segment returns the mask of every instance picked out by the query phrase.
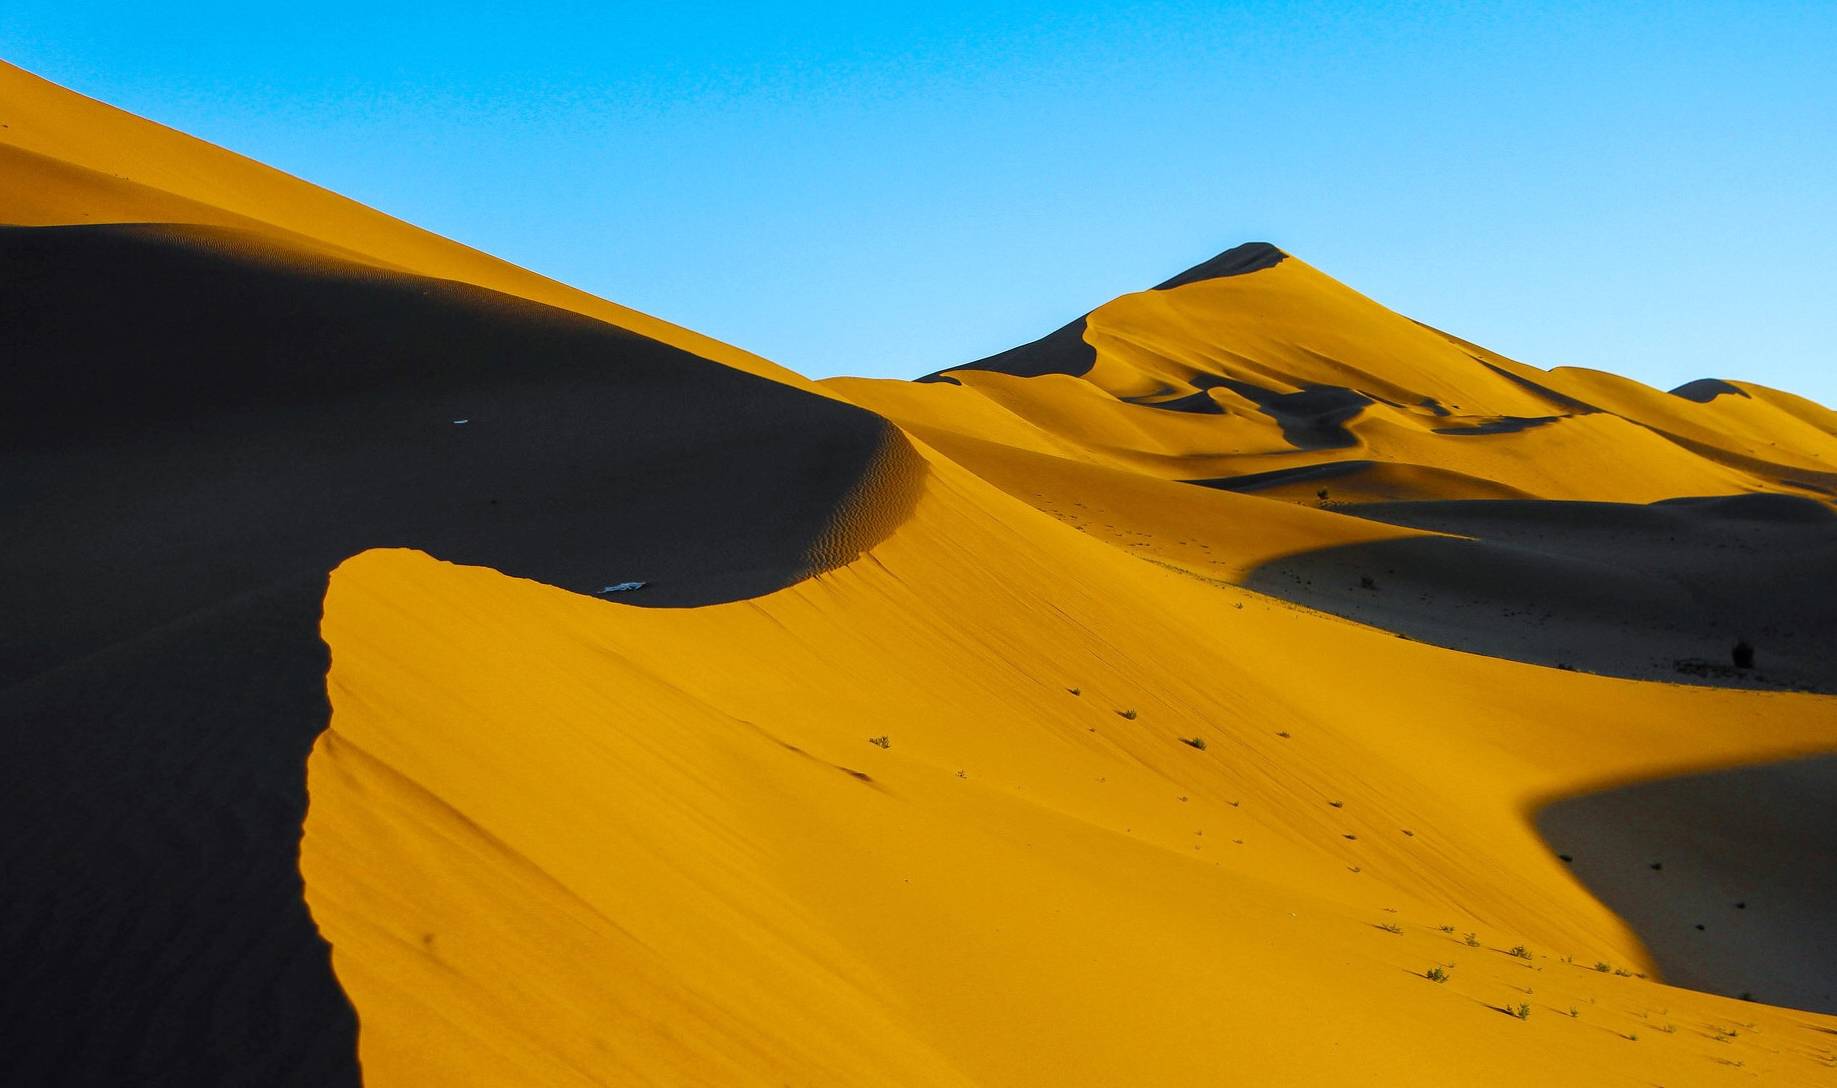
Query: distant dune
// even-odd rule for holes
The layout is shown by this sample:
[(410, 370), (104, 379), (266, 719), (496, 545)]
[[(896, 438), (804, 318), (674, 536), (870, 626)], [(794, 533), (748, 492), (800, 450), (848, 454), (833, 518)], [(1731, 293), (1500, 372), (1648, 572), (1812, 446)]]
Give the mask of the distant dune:
[(0, 406), (9, 510), (0, 659), (2, 1084), (594, 1085), (1655, 1084), (1827, 1084), (1837, 1067), (1837, 944), (1829, 940), (1829, 765), (1837, 747), (1837, 413), (1731, 377), (1662, 392), (1601, 372), (1529, 367), (1391, 312), (1268, 243), (1248, 243), (1012, 351), (911, 382), (803, 378), (775, 364), (500, 262), (254, 163), (0, 65), (0, 312), (13, 379)]

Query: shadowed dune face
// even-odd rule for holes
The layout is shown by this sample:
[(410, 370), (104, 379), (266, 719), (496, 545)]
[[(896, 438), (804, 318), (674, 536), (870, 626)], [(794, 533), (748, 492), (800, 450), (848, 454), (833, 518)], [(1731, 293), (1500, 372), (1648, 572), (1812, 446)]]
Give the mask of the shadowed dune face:
[(1287, 258), (1287, 254), (1275, 246), (1265, 242), (1248, 242), (1229, 249), (1157, 285), (1153, 290), (1167, 290), (1206, 280), (1243, 275), (1273, 267)]
[[(1361, 518), (1450, 535), (1371, 541), (1286, 556), (1254, 570), (1243, 584), (1262, 592), (1439, 645), (1486, 655), (1632, 678), (1764, 688), (1837, 692), (1837, 663), (1829, 641), (1837, 616), (1837, 516), (1818, 502), (1784, 496), (1754, 495), (1634, 506), (1623, 504), (1489, 500), (1363, 504), (1355, 508)], [(1757, 648), (1754, 668), (1734, 668), (1732, 649), (1744, 639)]]
[[(0, 64), (0, 278), (4, 529), (0, 643), (1, 1084), (355, 1085), (404, 1084), (1182, 1084), (1245, 1075), (1320, 1087), (1421, 1080), (1426, 1037), (1454, 1079), (1491, 1085), (1702, 1083), (1736, 1061), (1767, 1084), (1822, 1084), (1837, 1061), (1835, 1020), (1658, 986), (1638, 936), (1574, 877), (1637, 925), (1672, 980), (1830, 1009), (1829, 929), (1829, 760), (1573, 797), (1597, 784), (1831, 751), (1837, 699), (1716, 687), (1830, 687), (1837, 570), (1828, 498), (1837, 492), (1837, 413), (1764, 387), (1699, 381), (1667, 395), (1601, 372), (1534, 369), (1395, 314), (1268, 244), (1248, 243), (1037, 340), (922, 383), (810, 382), (757, 357), (554, 283)], [(1538, 669), (1495, 657), (1697, 682), (1693, 688)], [(1664, 1043), (1630, 1046), (1658, 1015), (1686, 1027)], [(1756, 649), (1751, 671), (1720, 664), (1737, 637)], [(1762, 1045), (1711, 1036), (1738, 1014)], [(1368, 621), (1347, 624), (1276, 596)]]
[(1638, 931), (1667, 980), (1675, 985), (1810, 1010), (1837, 1014), (1837, 841), (1837, 756), (1659, 779), (1559, 800), (1538, 811), (1537, 826), (1554, 851), (1570, 857), (1576, 877)]
[(1698, 403), (1708, 403), (1720, 396), (1729, 395), (1745, 397), (1749, 395), (1739, 387), (1727, 381), (1706, 378), (1692, 381), (1671, 390), (1670, 394)]
[[(954, 380), (947, 377), (952, 370), (981, 370), (1025, 377), (1059, 374), (1076, 377), (1086, 374), (1096, 361), (1096, 351), (1086, 339), (1087, 318), (1081, 317), (1040, 339), (979, 360), (944, 369), (922, 377), (920, 381)], [(1286, 254), (1268, 243), (1254, 242), (1234, 247), (1156, 286), (1153, 290), (1168, 290), (1191, 283), (1247, 274), (1274, 266), (1286, 258)]]
[(949, 375), (956, 370), (985, 370), (1025, 377), (1038, 377), (1055, 374), (1077, 377), (1086, 373), (1096, 361), (1096, 354), (1084, 337), (1086, 323), (1084, 318), (1079, 318), (1042, 338), (977, 361), (935, 372), (920, 378), (920, 382), (957, 381)]
[(0, 322), (8, 341), (4, 497), (9, 511), (0, 612), (32, 621), (7, 625), (0, 651), (0, 811), (8, 900), (0, 925), (0, 961), (6, 962), (9, 1083), (356, 1084), (354, 1021), (302, 902), (297, 864), (306, 754), (328, 716), (318, 622), (328, 571), (356, 551), (400, 544), (588, 594), (627, 580), (647, 583), (615, 598), (622, 605), (683, 606), (753, 597), (852, 558), (904, 515), (924, 470), (902, 436), (870, 412), (729, 368), (589, 318), (462, 284), (393, 273), (281, 248), (228, 229), (113, 227), (0, 229)]
[(1345, 425), (1371, 403), (1373, 399), (1349, 389), (1333, 386), (1313, 386), (1289, 393), (1277, 393), (1249, 383), (1230, 379), (1200, 377), (1194, 381), (1206, 388), (1227, 388), (1250, 401), (1279, 424), (1284, 441), (1298, 449), (1308, 450), (1347, 448), (1357, 446), (1357, 440)]

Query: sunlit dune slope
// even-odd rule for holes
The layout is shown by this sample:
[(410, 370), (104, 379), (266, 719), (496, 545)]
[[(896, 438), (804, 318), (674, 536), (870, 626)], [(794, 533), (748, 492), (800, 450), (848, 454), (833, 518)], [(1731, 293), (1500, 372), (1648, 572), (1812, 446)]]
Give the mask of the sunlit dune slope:
[(0, 866), (8, 892), (0, 916), (7, 1044), (0, 1056), (5, 1084), (357, 1084), (356, 1022), (304, 907), (296, 862), (307, 750), (326, 722), (326, 649), (317, 631), (328, 571), (364, 548), (405, 545), (589, 594), (632, 580), (644, 604), (676, 607), (756, 596), (853, 557), (898, 522), (916, 487), (916, 453), (882, 419), (566, 310), (465, 284), (381, 269), (229, 227), (118, 225), (0, 229), (0, 327), (7, 329), (8, 396), (0, 401), (0, 495), (8, 510), (0, 638)]
[[(999, 1085), (1829, 1083), (1837, 1062), (1828, 915), (1826, 816), (1837, 713), (1835, 691), (1837, 415), (1791, 394), (1714, 378), (1664, 393), (1595, 371), (1536, 369), (1397, 315), (1269, 245), (1242, 246), (1023, 347), (922, 382), (821, 382), (459, 246), (298, 180), (0, 65), (0, 327), (6, 329), (0, 608), (0, 952), (0, 1083), (244, 1085)], [(1727, 665), (1729, 640), (1753, 638), (1757, 665)]]
[(559, 283), (401, 221), (252, 160), (78, 94), (0, 60), (0, 224), (32, 226), (144, 222), (192, 223), (257, 230), (282, 244), (323, 248), (390, 268), (469, 283), (585, 314), (703, 357), (807, 389), (816, 388), (800, 375), (745, 351)]
[[(1600, 372), (1561, 368), (1546, 373), (1400, 316), (1272, 246), (1251, 242), (1155, 289), (1121, 296), (1036, 344), (940, 373), (918, 392), (844, 379), (845, 391), (902, 423), (945, 427), (1012, 444), (1071, 448), (1087, 459), (1165, 478), (1224, 480), (1351, 462), (1336, 493), (1341, 501), (1366, 498), (1360, 475), (1389, 468), (1391, 478), (1372, 498), (1504, 498), (1500, 491), (1543, 498), (1629, 502), (1764, 490), (1825, 497), (1837, 492), (1837, 415), (1799, 398), (1729, 382), (1696, 383), (1674, 395)], [(1401, 494), (1393, 465), (1436, 475), (1413, 494)], [(950, 386), (992, 403), (993, 410), (970, 407)]]
[[(1037, 342), (912, 383), (836, 378), (827, 382), (1038, 509), (1146, 557), (1454, 648), (1630, 677), (1837, 691), (1837, 659), (1824, 650), (1837, 596), (1829, 590), (1837, 528), (1826, 516), (1837, 488), (1837, 415), (1804, 399), (1743, 383), (1706, 379), (1667, 394), (1609, 374), (1563, 367), (1546, 373), (1398, 315), (1271, 246), (1251, 242), (1150, 290), (1122, 296)], [(1778, 500), (1763, 514), (1747, 506), (1644, 509), (1650, 503), (1744, 495)], [(1744, 639), (1762, 640), (1767, 671), (1730, 671), (1730, 648)], [(1197, 487), (1234, 496), (1227, 505), (1182, 494)], [(1274, 507), (1310, 507), (1305, 519)], [(1494, 515), (1514, 510), (1511, 532)]]
[(1655, 685), (1564, 673), (1426, 647), (1142, 563), (936, 459), (912, 516), (860, 561), (753, 601), (681, 611), (635, 610), (400, 551), (360, 555), (335, 574), (325, 610), (334, 719), (313, 752), (303, 865), (309, 903), (360, 1016), (367, 1082), (1159, 1084), (1233, 1079), (1274, 1084), (1416, 1083), (1427, 1066), (1452, 1082), (1497, 1085), (1567, 1083), (1723, 1083), (1735, 1063), (1774, 1084), (1828, 1079), (1837, 1019), (1743, 1004), (1593, 968), (1646, 969), (1640, 946), (1539, 842), (1526, 816), (1542, 799), (1610, 782), (1837, 746), (1837, 703), (1822, 698)]

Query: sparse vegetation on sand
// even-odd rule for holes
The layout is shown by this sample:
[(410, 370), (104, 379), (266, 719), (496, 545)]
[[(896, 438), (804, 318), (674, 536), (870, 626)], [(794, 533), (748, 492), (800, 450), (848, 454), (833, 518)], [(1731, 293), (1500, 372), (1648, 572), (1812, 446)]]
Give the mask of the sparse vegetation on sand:
[[(1752, 1058), (1755, 1085), (1826, 1088), (1837, 1019), (1781, 1009), (1798, 991), (1754, 936), (1775, 929), (1819, 954), (1786, 885), (1716, 877), (1665, 818), (1542, 830), (1542, 812), (1601, 784), (1837, 747), (1837, 700), (1744, 689), (1824, 682), (1817, 637), (1749, 587), (1821, 601), (1837, 574), (1828, 411), (1747, 387), (1705, 403), (1579, 371), (1520, 365), (1396, 315), (1295, 257), (1252, 246), (1255, 267), (1122, 297), (1034, 347), (927, 382), (805, 378), (760, 358), (506, 265), (0, 66), (0, 326), (8, 343), (5, 470), (24, 502), (7, 523), (0, 602), (21, 635), (0, 649), (0, 824), (6, 830), (0, 954), (9, 976), (5, 1083), (659, 1083), (1092, 1085), (1546, 1083), (1571, 1088), (1734, 1081), (1711, 1057)], [(1588, 971), (1587, 947), (1672, 967), (1665, 935), (1730, 965), (1726, 994), (1757, 986), (1766, 1006)], [(1601, 876), (1691, 906), (1638, 934), (1580, 879)], [(1628, 555), (1557, 554), (1605, 518)], [(1805, 521), (1743, 520), (1746, 499), (1805, 507)], [(1693, 569), (1671, 563), (1693, 535), (1732, 544)], [(1625, 255), (1557, 238), (1577, 269)], [(1755, 856), (1774, 847), (1734, 819), (1726, 842)], [(1675, 653), (1713, 659), (1704, 677), (1670, 671)], [(1790, 567), (1766, 543), (1804, 530)], [(1458, 911), (1495, 937), (1428, 920)], [(847, 297), (816, 317), (850, 324)], [(1675, 615), (1639, 602), (1691, 598)]]

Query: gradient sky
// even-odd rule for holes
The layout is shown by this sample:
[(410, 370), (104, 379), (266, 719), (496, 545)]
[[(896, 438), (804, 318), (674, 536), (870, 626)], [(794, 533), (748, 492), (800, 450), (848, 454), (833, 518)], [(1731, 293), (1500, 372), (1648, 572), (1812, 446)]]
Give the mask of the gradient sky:
[(813, 5), (234, 3), (3, 0), (0, 56), (65, 85), (218, 143), (553, 277), (756, 351), (805, 373), (911, 376), (1031, 340), (1117, 294), (1144, 288), (1241, 240), (1269, 240), (1400, 311), (1534, 364), (1603, 367), (1667, 388), (1700, 376), (1749, 378), (1837, 405), (1837, 60), (1837, 5), (1829, 3), (1527, 5), (1134, 3)]

